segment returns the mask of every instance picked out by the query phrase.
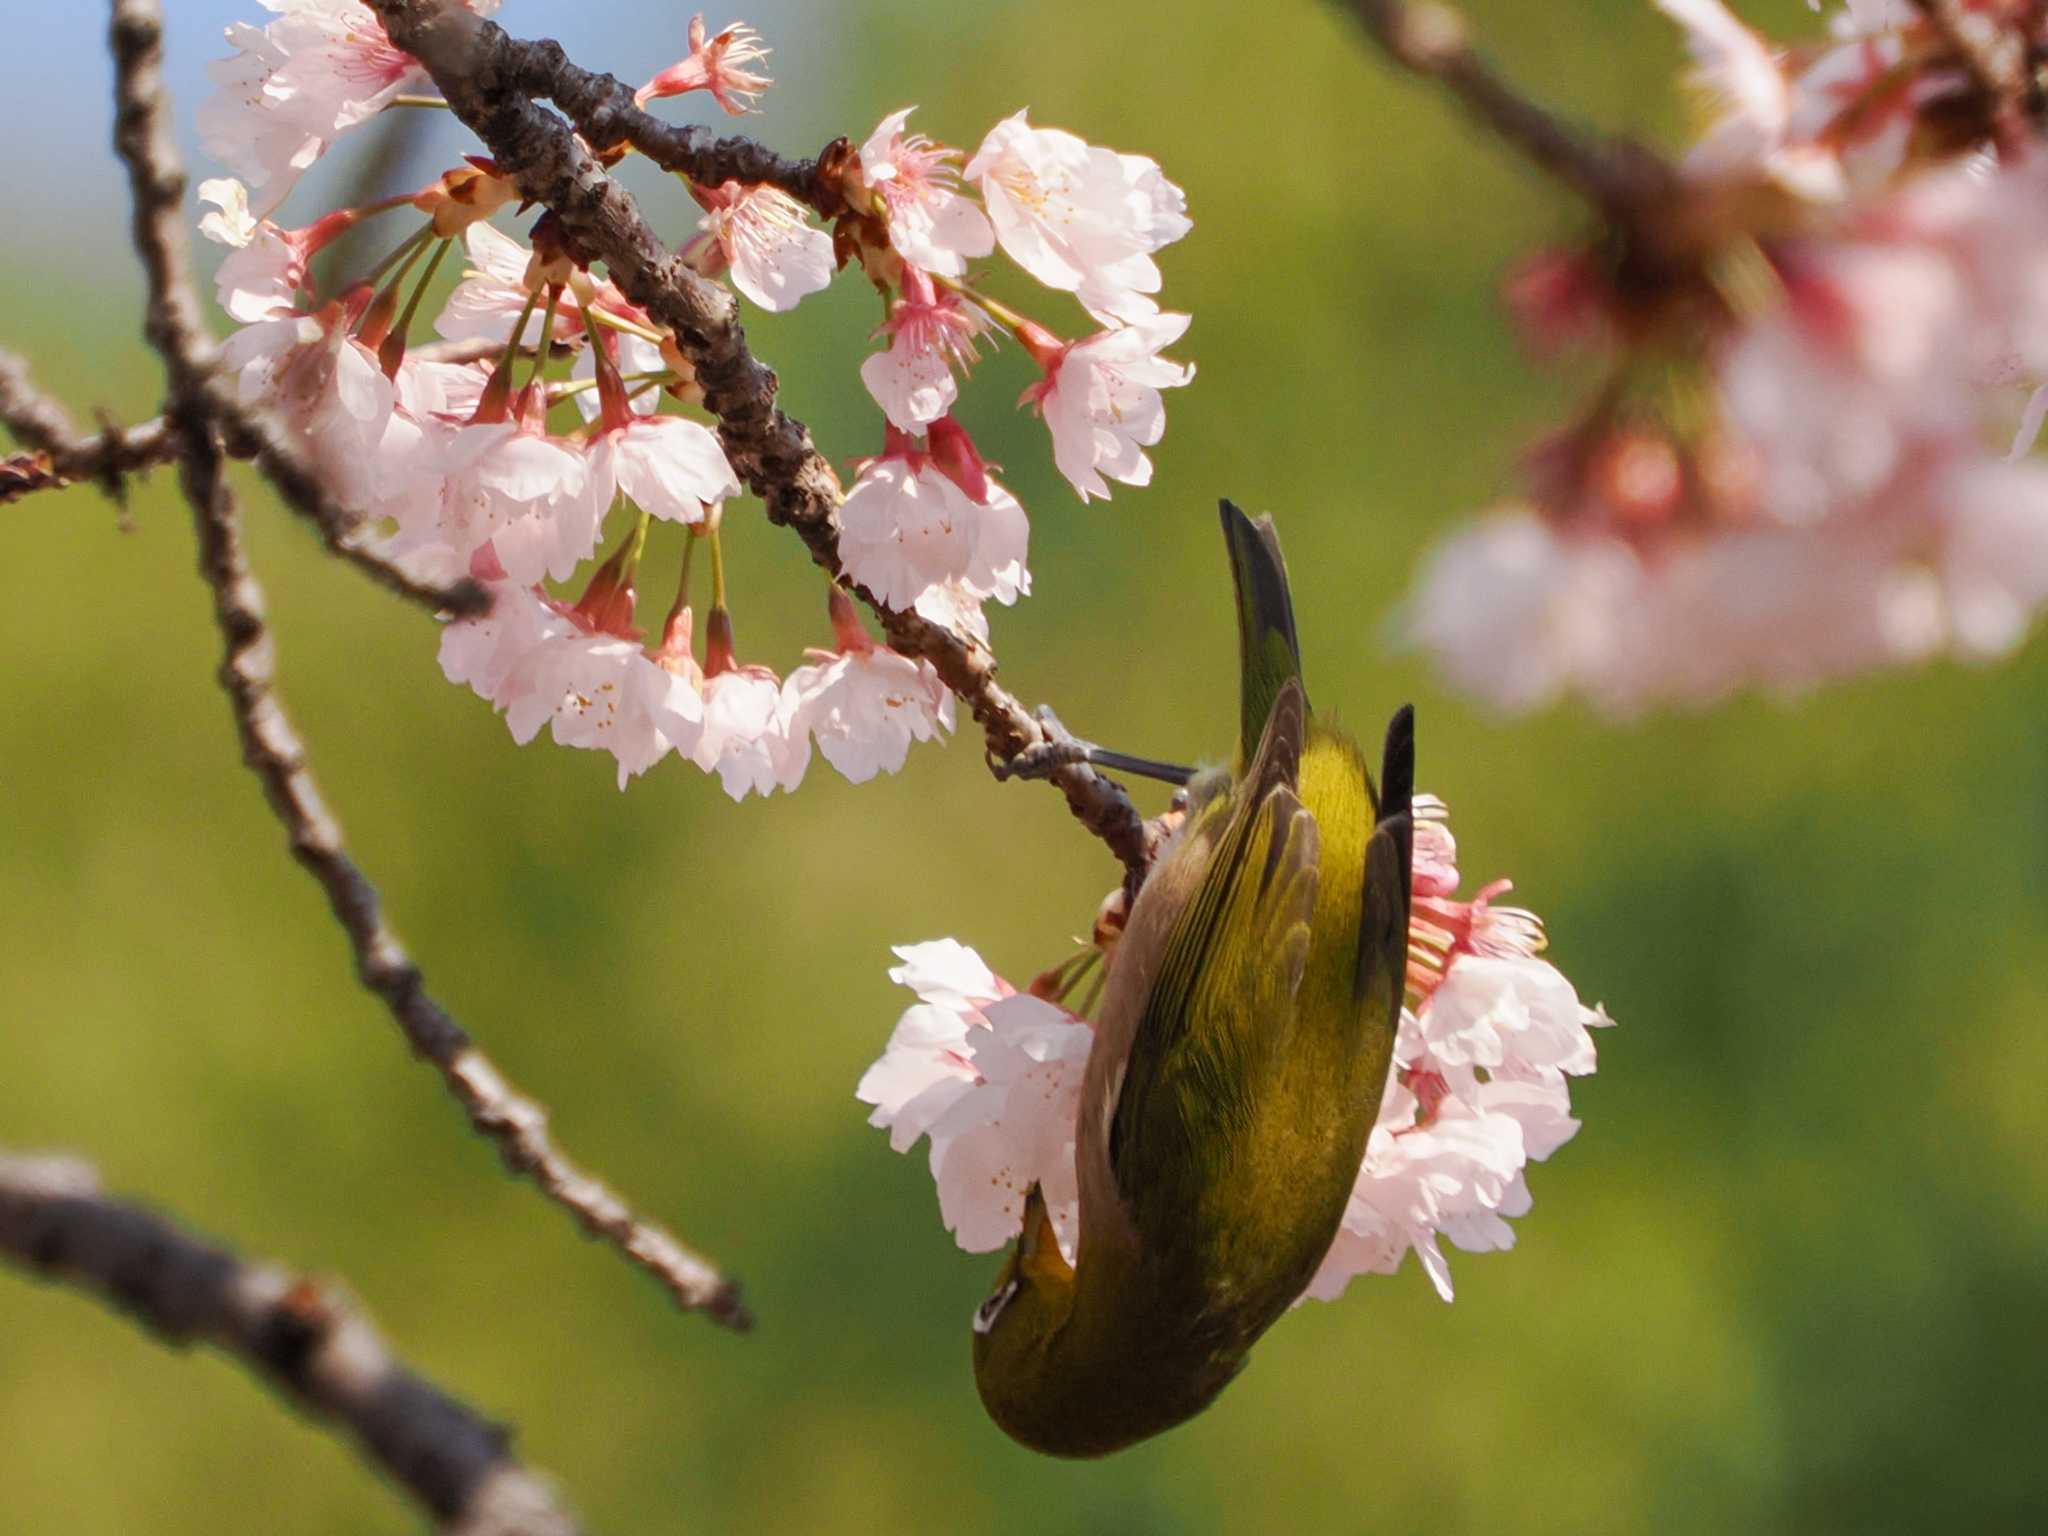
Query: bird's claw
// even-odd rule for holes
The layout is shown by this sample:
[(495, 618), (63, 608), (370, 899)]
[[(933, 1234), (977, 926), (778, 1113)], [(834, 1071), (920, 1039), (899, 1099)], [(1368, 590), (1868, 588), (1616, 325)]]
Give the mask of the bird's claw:
[(1060, 721), (1050, 706), (1041, 706), (1035, 713), (1044, 739), (1000, 760), (991, 753), (988, 760), (991, 771), (1000, 782), (1015, 778), (1031, 780), (1048, 778), (1061, 768), (1089, 763), (1097, 749), (1093, 744), (1075, 737)]

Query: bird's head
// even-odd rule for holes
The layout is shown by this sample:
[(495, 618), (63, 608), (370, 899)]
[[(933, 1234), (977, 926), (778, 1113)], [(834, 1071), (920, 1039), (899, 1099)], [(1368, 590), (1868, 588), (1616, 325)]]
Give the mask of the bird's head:
[(972, 1322), (974, 1368), (980, 1395), (993, 1420), (1026, 1444), (1040, 1444), (1046, 1437), (1046, 1426), (1059, 1420), (1058, 1406), (1045, 1402), (1044, 1385), (1061, 1377), (1045, 1368), (1073, 1316), (1076, 1293), (1075, 1272), (1063, 1256), (1040, 1188), (1034, 1184), (1026, 1196), (1022, 1230), (989, 1295), (975, 1311)]

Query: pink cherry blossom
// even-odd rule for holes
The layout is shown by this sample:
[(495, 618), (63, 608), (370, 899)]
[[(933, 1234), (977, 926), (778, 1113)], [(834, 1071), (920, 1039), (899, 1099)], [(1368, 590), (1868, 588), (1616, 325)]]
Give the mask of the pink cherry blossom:
[[(1079, 1202), (1074, 1149), (1081, 1083), (1094, 1032), (1086, 1022), (1041, 998), (1019, 993), (991, 974), (972, 950), (943, 941), (896, 950), (909, 963), (890, 972), (893, 979), (916, 986), (922, 1000), (901, 1017), (882, 1057), (863, 1075), (856, 1096), (875, 1107), (869, 1123), (892, 1129), (891, 1146), (905, 1152), (924, 1134), (930, 1137), (929, 1161), (945, 1225), (966, 1252), (990, 1252), (1014, 1238), (1021, 1226), (1025, 1193), (1038, 1183), (1063, 1252), (1071, 1259), (1076, 1253)], [(1001, 994), (989, 996), (978, 989), (991, 983)], [(928, 968), (939, 973), (930, 982), (918, 973)]]
[(198, 198), (216, 209), (200, 218), (200, 234), (231, 249), (216, 273), (216, 294), (222, 309), (238, 321), (251, 322), (296, 309), (307, 280), (310, 231), (287, 231), (269, 220), (251, 216), (245, 186), (230, 177), (200, 182)]
[(600, 502), (582, 454), (575, 445), (553, 438), (529, 418), (470, 422), (451, 434), (440, 446), (438, 462), (439, 494), (426, 514), (432, 523), (412, 530), (417, 538), (431, 537), (464, 557), (489, 544), (509, 577), (524, 586), (549, 576), (562, 581), (595, 551), (608, 502)]
[(616, 428), (595, 432), (587, 448), (592, 499), (608, 507), (615, 493), (621, 493), (645, 511), (662, 520), (693, 524), (703, 521), (707, 507), (739, 494), (741, 488), (716, 437), (702, 424), (673, 414), (636, 414)]
[(1795, 194), (1821, 201), (1838, 199), (1847, 193), (1840, 162), (1831, 149), (1819, 143), (1792, 141), (1789, 131), (1794, 99), (1791, 84), (1765, 41), (1735, 18), (1719, 0), (1656, 0), (1657, 6), (1683, 28), (1696, 64), (1695, 83), (1720, 113), (1686, 160), (1687, 171), (1704, 179), (1740, 173), (1760, 174), (1777, 181)]
[(962, 174), (980, 188), (997, 239), (1010, 257), (1047, 287), (1072, 292), (1101, 320), (1135, 321), (1156, 314), (1161, 277), (1151, 255), (1189, 232), (1184, 195), (1150, 159), (1096, 147), (1062, 130), (1031, 128), (1023, 110), (993, 127)]
[(735, 288), (758, 305), (771, 312), (792, 309), (803, 297), (829, 286), (837, 266), (831, 237), (810, 224), (807, 210), (793, 198), (772, 186), (747, 186), (731, 181), (716, 189), (691, 187), (706, 212), (698, 227), (705, 233), (689, 244), (688, 256), (707, 277), (730, 273)]
[(986, 500), (977, 503), (932, 457), (891, 428), (888, 451), (864, 468), (841, 508), (840, 552), (843, 572), (891, 608), (910, 609), (933, 587), (956, 581), (971, 595), (1008, 603), (1030, 588), (1025, 563), (1028, 523), (1020, 503), (996, 481), (983, 477)]
[[(678, 673), (699, 690), (702, 703), (702, 725), (696, 741), (683, 752), (703, 771), (717, 773), (725, 790), (736, 801), (752, 793), (767, 795), (779, 788), (793, 791), (802, 780), (810, 759), (810, 736), (794, 727), (792, 703), (774, 672), (765, 666), (739, 663), (734, 654), (730, 615), (714, 606), (707, 627), (707, 661), (700, 673), (687, 658), (687, 613), (685, 617)], [(678, 650), (673, 641), (665, 650)]]
[(1525, 1164), (1548, 1157), (1579, 1129), (1570, 1115), (1567, 1078), (1593, 1072), (1597, 1057), (1588, 1030), (1611, 1022), (1602, 1010), (1584, 1007), (1568, 979), (1538, 955), (1545, 942), (1541, 922), (1530, 913), (1490, 908), (1490, 898), (1507, 884), (1491, 884), (1470, 904), (1455, 903), (1456, 853), (1440, 800), (1421, 795), (1418, 850), (1410, 951), (1421, 955), (1420, 967), (1411, 965), (1411, 1009), (1404, 1010), (1395, 1050), (1395, 1068), (1337, 1237), (1305, 1296), (1333, 1300), (1358, 1273), (1393, 1273), (1411, 1248), (1443, 1300), (1453, 1297), (1449, 1268), (1437, 1239), (1474, 1252), (1513, 1246), (1508, 1220), (1530, 1209)]
[(880, 772), (900, 772), (913, 742), (932, 740), (954, 729), (954, 699), (928, 661), (906, 657), (868, 637), (847, 595), (835, 586), (831, 594), (831, 611), (838, 642), (838, 651), (812, 651), (812, 662), (793, 671), (783, 685), (791, 732), (808, 731), (829, 763), (852, 783), (864, 783)]
[(736, 666), (707, 677), (703, 685), (703, 727), (697, 743), (685, 753), (703, 771), (716, 773), (729, 796), (740, 801), (750, 792), (766, 796), (778, 788), (793, 789), (802, 779), (809, 757), (809, 738), (794, 730), (781, 685), (772, 671), (762, 666)]
[[(261, 0), (278, 18), (261, 29), (237, 22), (225, 30), (235, 54), (208, 67), (218, 90), (196, 110), (202, 144), (207, 152), (264, 192), (266, 208), (276, 205), (297, 178), (342, 132), (375, 116), (397, 95), (431, 83), (422, 65), (392, 45), (377, 15), (360, 0)], [(470, 9), (485, 15), (496, 9), (496, 0), (469, 0)]]
[(900, 772), (912, 742), (933, 740), (953, 729), (954, 702), (928, 661), (910, 659), (882, 646), (866, 650), (844, 652), (796, 669), (785, 683), (792, 731), (808, 730), (827, 761), (851, 783), (864, 783), (880, 772)]
[(702, 14), (694, 15), (688, 27), (689, 53), (681, 60), (656, 74), (634, 94), (635, 105), (643, 107), (651, 100), (698, 90), (708, 91), (727, 114), (738, 116), (750, 111), (752, 102), (773, 83), (769, 76), (746, 69), (766, 58), (770, 51), (747, 24), (735, 22), (713, 36), (708, 35)]
[(394, 392), (375, 355), (349, 332), (360, 307), (337, 300), (310, 314), (280, 309), (243, 327), (222, 344), (223, 362), (238, 375), (241, 398), (274, 409), (310, 458), (327, 475), (330, 488), (344, 505), (361, 511), (376, 493), (376, 454), (393, 414)]
[(958, 191), (957, 150), (935, 144), (922, 135), (903, 131), (912, 108), (904, 108), (885, 117), (859, 151), (862, 178), (885, 215), (890, 241), (905, 260), (926, 271), (952, 277), (963, 276), (969, 261), (991, 254), (996, 237), (984, 212)]
[(906, 433), (918, 434), (951, 411), (959, 393), (953, 370), (966, 372), (977, 356), (976, 341), (990, 331), (990, 321), (979, 306), (949, 291), (937, 290), (922, 270), (906, 269), (903, 296), (893, 303), (882, 331), (889, 339), (889, 350), (869, 356), (859, 369), (864, 383), (893, 426)]
[(550, 602), (532, 588), (493, 582), (493, 608), (486, 617), (449, 624), (442, 633), (441, 664), (450, 681), (465, 683), (504, 713), (515, 740), (525, 745), (546, 724), (558, 745), (610, 752), (617, 759), (619, 788), (673, 750), (689, 750), (701, 726), (702, 706), (694, 688), (643, 650), (636, 640), (591, 629), (575, 613)]
[(1056, 465), (1083, 500), (1110, 495), (1105, 477), (1138, 487), (1150, 482), (1152, 465), (1143, 449), (1159, 442), (1165, 431), (1165, 410), (1160, 390), (1189, 384), (1196, 370), (1158, 355), (1183, 335), (1191, 320), (1187, 315), (1164, 313), (1088, 337), (1040, 357), (1048, 376), (1025, 395), (1043, 418), (1051, 434)]
[(2040, 575), (2048, 524), (2048, 468), (2003, 449), (2018, 417), (2024, 442), (2027, 386), (2048, 378), (2048, 161), (2033, 157), (2006, 166), (1938, 168), (1761, 246), (1774, 299), (1728, 317), (1697, 338), (1687, 415), (1675, 423), (1599, 406), (1532, 457), (1532, 501), (1455, 535), (1428, 558), (1405, 616), (1405, 628), (1459, 684), (1509, 710), (1530, 709), (1571, 691), (1620, 716), (1668, 701), (1700, 706), (1747, 685), (1788, 693), (1874, 669), (1912, 665), (1943, 654), (1974, 660), (2010, 652), (2048, 596)]

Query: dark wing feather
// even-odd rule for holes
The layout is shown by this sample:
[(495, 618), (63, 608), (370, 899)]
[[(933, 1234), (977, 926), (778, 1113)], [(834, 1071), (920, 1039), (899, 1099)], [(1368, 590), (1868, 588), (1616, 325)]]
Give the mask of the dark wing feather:
[(1392, 978), (1394, 989), (1393, 1016), (1397, 1018), (1405, 977), (1412, 879), (1414, 750), (1414, 719), (1412, 706), (1403, 705), (1389, 722), (1383, 755), (1377, 822), (1367, 849), (1364, 898), (1353, 984), (1354, 997), (1369, 999)]

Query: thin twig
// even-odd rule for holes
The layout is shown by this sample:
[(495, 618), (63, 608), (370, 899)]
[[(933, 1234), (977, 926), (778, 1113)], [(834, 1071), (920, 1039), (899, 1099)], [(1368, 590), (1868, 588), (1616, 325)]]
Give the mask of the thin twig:
[(1416, 75), (1436, 82), (1462, 103), (1483, 126), (1546, 172), (1576, 191), (1607, 217), (1625, 225), (1638, 223), (1671, 192), (1676, 176), (1663, 159), (1636, 141), (1596, 138), (1561, 119), (1499, 75), (1472, 49), (1465, 21), (1456, 11), (1436, 3), (1413, 5), (1400, 0), (1343, 0), (1367, 33), (1389, 57)]
[[(658, 241), (629, 194), (614, 181), (566, 121), (506, 87), (521, 77), (530, 49), (454, 0), (370, 0), (395, 44), (421, 60), (457, 116), (483, 139), (500, 171), (513, 176), (523, 194), (553, 209), (584, 248), (603, 260), (626, 295), (672, 331), (694, 368), (736, 474), (763, 500), (770, 520), (796, 531), (817, 564), (835, 579), (843, 579), (838, 551), (840, 484), (803, 424), (778, 409), (776, 376), (748, 350), (731, 291), (698, 275)], [(862, 588), (853, 589), (880, 619), (894, 649), (927, 660), (982, 727), (989, 757), (1004, 763), (1045, 739), (1036, 719), (995, 679), (996, 659), (981, 642), (910, 612), (891, 609)], [(1081, 763), (1048, 774), (1086, 829), (1103, 840), (1125, 867), (1128, 884), (1142, 879), (1152, 851), (1145, 824), (1121, 786)]]
[(91, 1167), (69, 1158), (16, 1156), (0, 1151), (0, 1256), (47, 1280), (96, 1294), (175, 1348), (206, 1342), (236, 1359), (311, 1417), (354, 1439), (362, 1455), (422, 1505), (445, 1530), (463, 1536), (574, 1536), (580, 1527), (544, 1482), (511, 1456), (507, 1427), (489, 1421), (391, 1357), (370, 1319), (334, 1286), (269, 1265), (253, 1264), (188, 1232), (147, 1208), (107, 1197)]
[[(89, 437), (60, 439), (52, 449), (41, 447), (0, 460), (0, 504), (11, 503), (39, 490), (60, 488), (88, 480), (98, 482), (108, 494), (120, 500), (123, 475), (173, 462), (180, 447), (163, 418), (158, 417), (132, 427), (108, 427)], [(17, 426), (10, 416), (7, 425)], [(26, 441), (29, 434), (17, 431)]]
[(588, 1234), (606, 1240), (665, 1286), (678, 1304), (740, 1329), (750, 1323), (734, 1283), (664, 1230), (640, 1220), (614, 1192), (571, 1162), (548, 1138), (545, 1112), (510, 1086), (465, 1032), (426, 991), (423, 978), (383, 919), (376, 891), (343, 849), (341, 834), (311, 775), (303, 747), (274, 690), (274, 648), (264, 620), (265, 598), (242, 553), (237, 505), (226, 481), (221, 428), (233, 428), (208, 385), (212, 348), (198, 322), (198, 303), (189, 279), (182, 213), (183, 178), (167, 133), (160, 77), (161, 17), (155, 0), (115, 0), (113, 33), (118, 103), (116, 146), (129, 169), (135, 207), (135, 239), (150, 279), (147, 333), (164, 358), (171, 388), (165, 411), (185, 444), (179, 467), (226, 652), (219, 675), (232, 707), (246, 762), (256, 772), (299, 860), (321, 885), (350, 940), (362, 984), (382, 1000), (415, 1052), (435, 1065), (477, 1130), (495, 1143), (507, 1165), (568, 1211)]
[(635, 105), (633, 90), (614, 76), (577, 67), (553, 40), (522, 41), (506, 37), (501, 50), (507, 77), (499, 89), (509, 88), (531, 99), (552, 99), (591, 146), (601, 150), (626, 142), (664, 170), (682, 174), (701, 185), (716, 187), (727, 181), (775, 186), (829, 218), (840, 213), (845, 203), (829, 172), (852, 148), (845, 140), (836, 140), (816, 159), (790, 159), (744, 136), (719, 136), (700, 124), (676, 125), (658, 119)]

